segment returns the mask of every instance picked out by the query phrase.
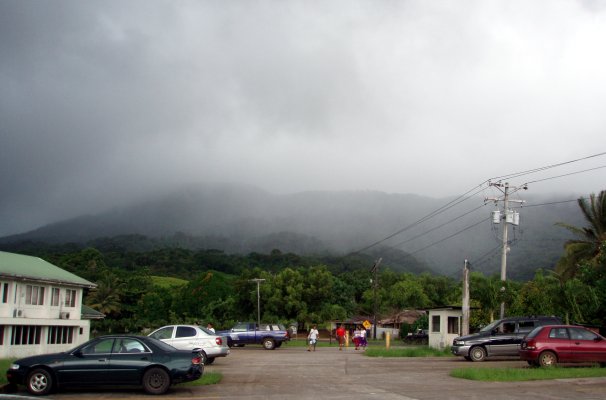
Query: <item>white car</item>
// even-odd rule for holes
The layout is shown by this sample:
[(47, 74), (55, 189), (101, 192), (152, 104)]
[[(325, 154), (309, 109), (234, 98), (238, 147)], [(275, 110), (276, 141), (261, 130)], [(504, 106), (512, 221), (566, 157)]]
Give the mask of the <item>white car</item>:
[(201, 349), (204, 364), (208, 365), (213, 363), (216, 357), (226, 357), (230, 352), (227, 342), (223, 337), (215, 334), (205, 328), (199, 326), (189, 325), (168, 325), (160, 328), (149, 334), (150, 337), (158, 339), (178, 349), (186, 350)]

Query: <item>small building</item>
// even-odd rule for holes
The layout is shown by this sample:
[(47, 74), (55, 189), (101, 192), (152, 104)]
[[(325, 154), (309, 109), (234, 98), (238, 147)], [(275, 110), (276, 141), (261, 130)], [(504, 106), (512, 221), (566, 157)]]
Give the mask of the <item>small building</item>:
[(45, 353), (66, 351), (88, 340), (90, 336), (90, 319), (101, 318), (104, 315), (83, 305), (83, 290), (96, 287), (96, 285), (39, 258), (0, 251), (0, 358), (19, 357)]
[(443, 349), (451, 346), (454, 338), (460, 336), (463, 312), (462, 314), (462, 307), (458, 306), (445, 306), (427, 310), (429, 311), (428, 317), (429, 321), (428, 344), (430, 348)]
[(396, 338), (400, 336), (400, 330), (403, 324), (413, 325), (418, 319), (427, 314), (427, 312), (423, 310), (403, 310), (386, 318), (379, 320), (377, 324), (377, 337), (383, 337), (387, 331), (391, 336)]

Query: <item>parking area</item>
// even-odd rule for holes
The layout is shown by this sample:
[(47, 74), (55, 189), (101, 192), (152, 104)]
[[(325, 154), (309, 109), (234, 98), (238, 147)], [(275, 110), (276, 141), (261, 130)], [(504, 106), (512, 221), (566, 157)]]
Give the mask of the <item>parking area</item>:
[[(233, 349), (230, 355), (206, 367), (206, 371), (220, 371), (223, 375), (223, 381), (216, 385), (193, 387), (175, 385), (162, 399), (239, 399), (357, 399), (401, 399), (437, 400), (448, 399), (489, 399), (493, 400), (526, 398), (543, 399), (606, 399), (606, 378), (577, 379), (506, 383), (469, 381), (453, 378), (448, 375), (453, 368), (478, 366), (486, 368), (510, 366), (521, 367), (526, 366), (524, 362), (512, 360), (492, 360), (480, 363), (467, 362), (460, 358), (449, 357), (421, 358), (370, 358), (351, 348), (339, 352), (337, 347), (319, 348), (314, 352), (307, 352), (306, 348), (285, 346), (269, 351), (255, 346)], [(150, 399), (142, 391), (132, 390), (84, 392), (60, 392), (49, 397), (53, 399)]]

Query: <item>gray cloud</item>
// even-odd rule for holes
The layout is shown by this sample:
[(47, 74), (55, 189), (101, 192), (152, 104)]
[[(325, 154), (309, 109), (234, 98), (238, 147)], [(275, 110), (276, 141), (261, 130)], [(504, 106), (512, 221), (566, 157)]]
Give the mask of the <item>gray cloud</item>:
[[(458, 194), (491, 177), (565, 161), (604, 151), (606, 71), (606, 12), (599, 2), (585, 1), (354, 1), (59, 1), (48, 2), (0, 1), (0, 182), (3, 190), (0, 199), (0, 234), (14, 233), (80, 213), (95, 212), (159, 189), (186, 182), (209, 181), (248, 182), (277, 193), (322, 189), (370, 189), (440, 196)], [(539, 184), (532, 190), (568, 190), (583, 193), (603, 189), (603, 170)], [(600, 157), (590, 165), (575, 165), (554, 175), (606, 163)]]

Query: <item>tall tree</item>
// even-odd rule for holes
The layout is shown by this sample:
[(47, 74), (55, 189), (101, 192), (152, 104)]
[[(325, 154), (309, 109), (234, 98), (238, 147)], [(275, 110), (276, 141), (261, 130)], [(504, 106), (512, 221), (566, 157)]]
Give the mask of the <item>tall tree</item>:
[(562, 223), (557, 224), (567, 229), (578, 237), (565, 243), (565, 253), (556, 266), (556, 272), (565, 279), (569, 279), (575, 277), (578, 272), (582, 262), (586, 261), (590, 264), (595, 264), (599, 258), (601, 245), (606, 241), (606, 191), (602, 190), (598, 196), (591, 194), (589, 200), (582, 198), (577, 199), (579, 206), (588, 226), (581, 228)]

